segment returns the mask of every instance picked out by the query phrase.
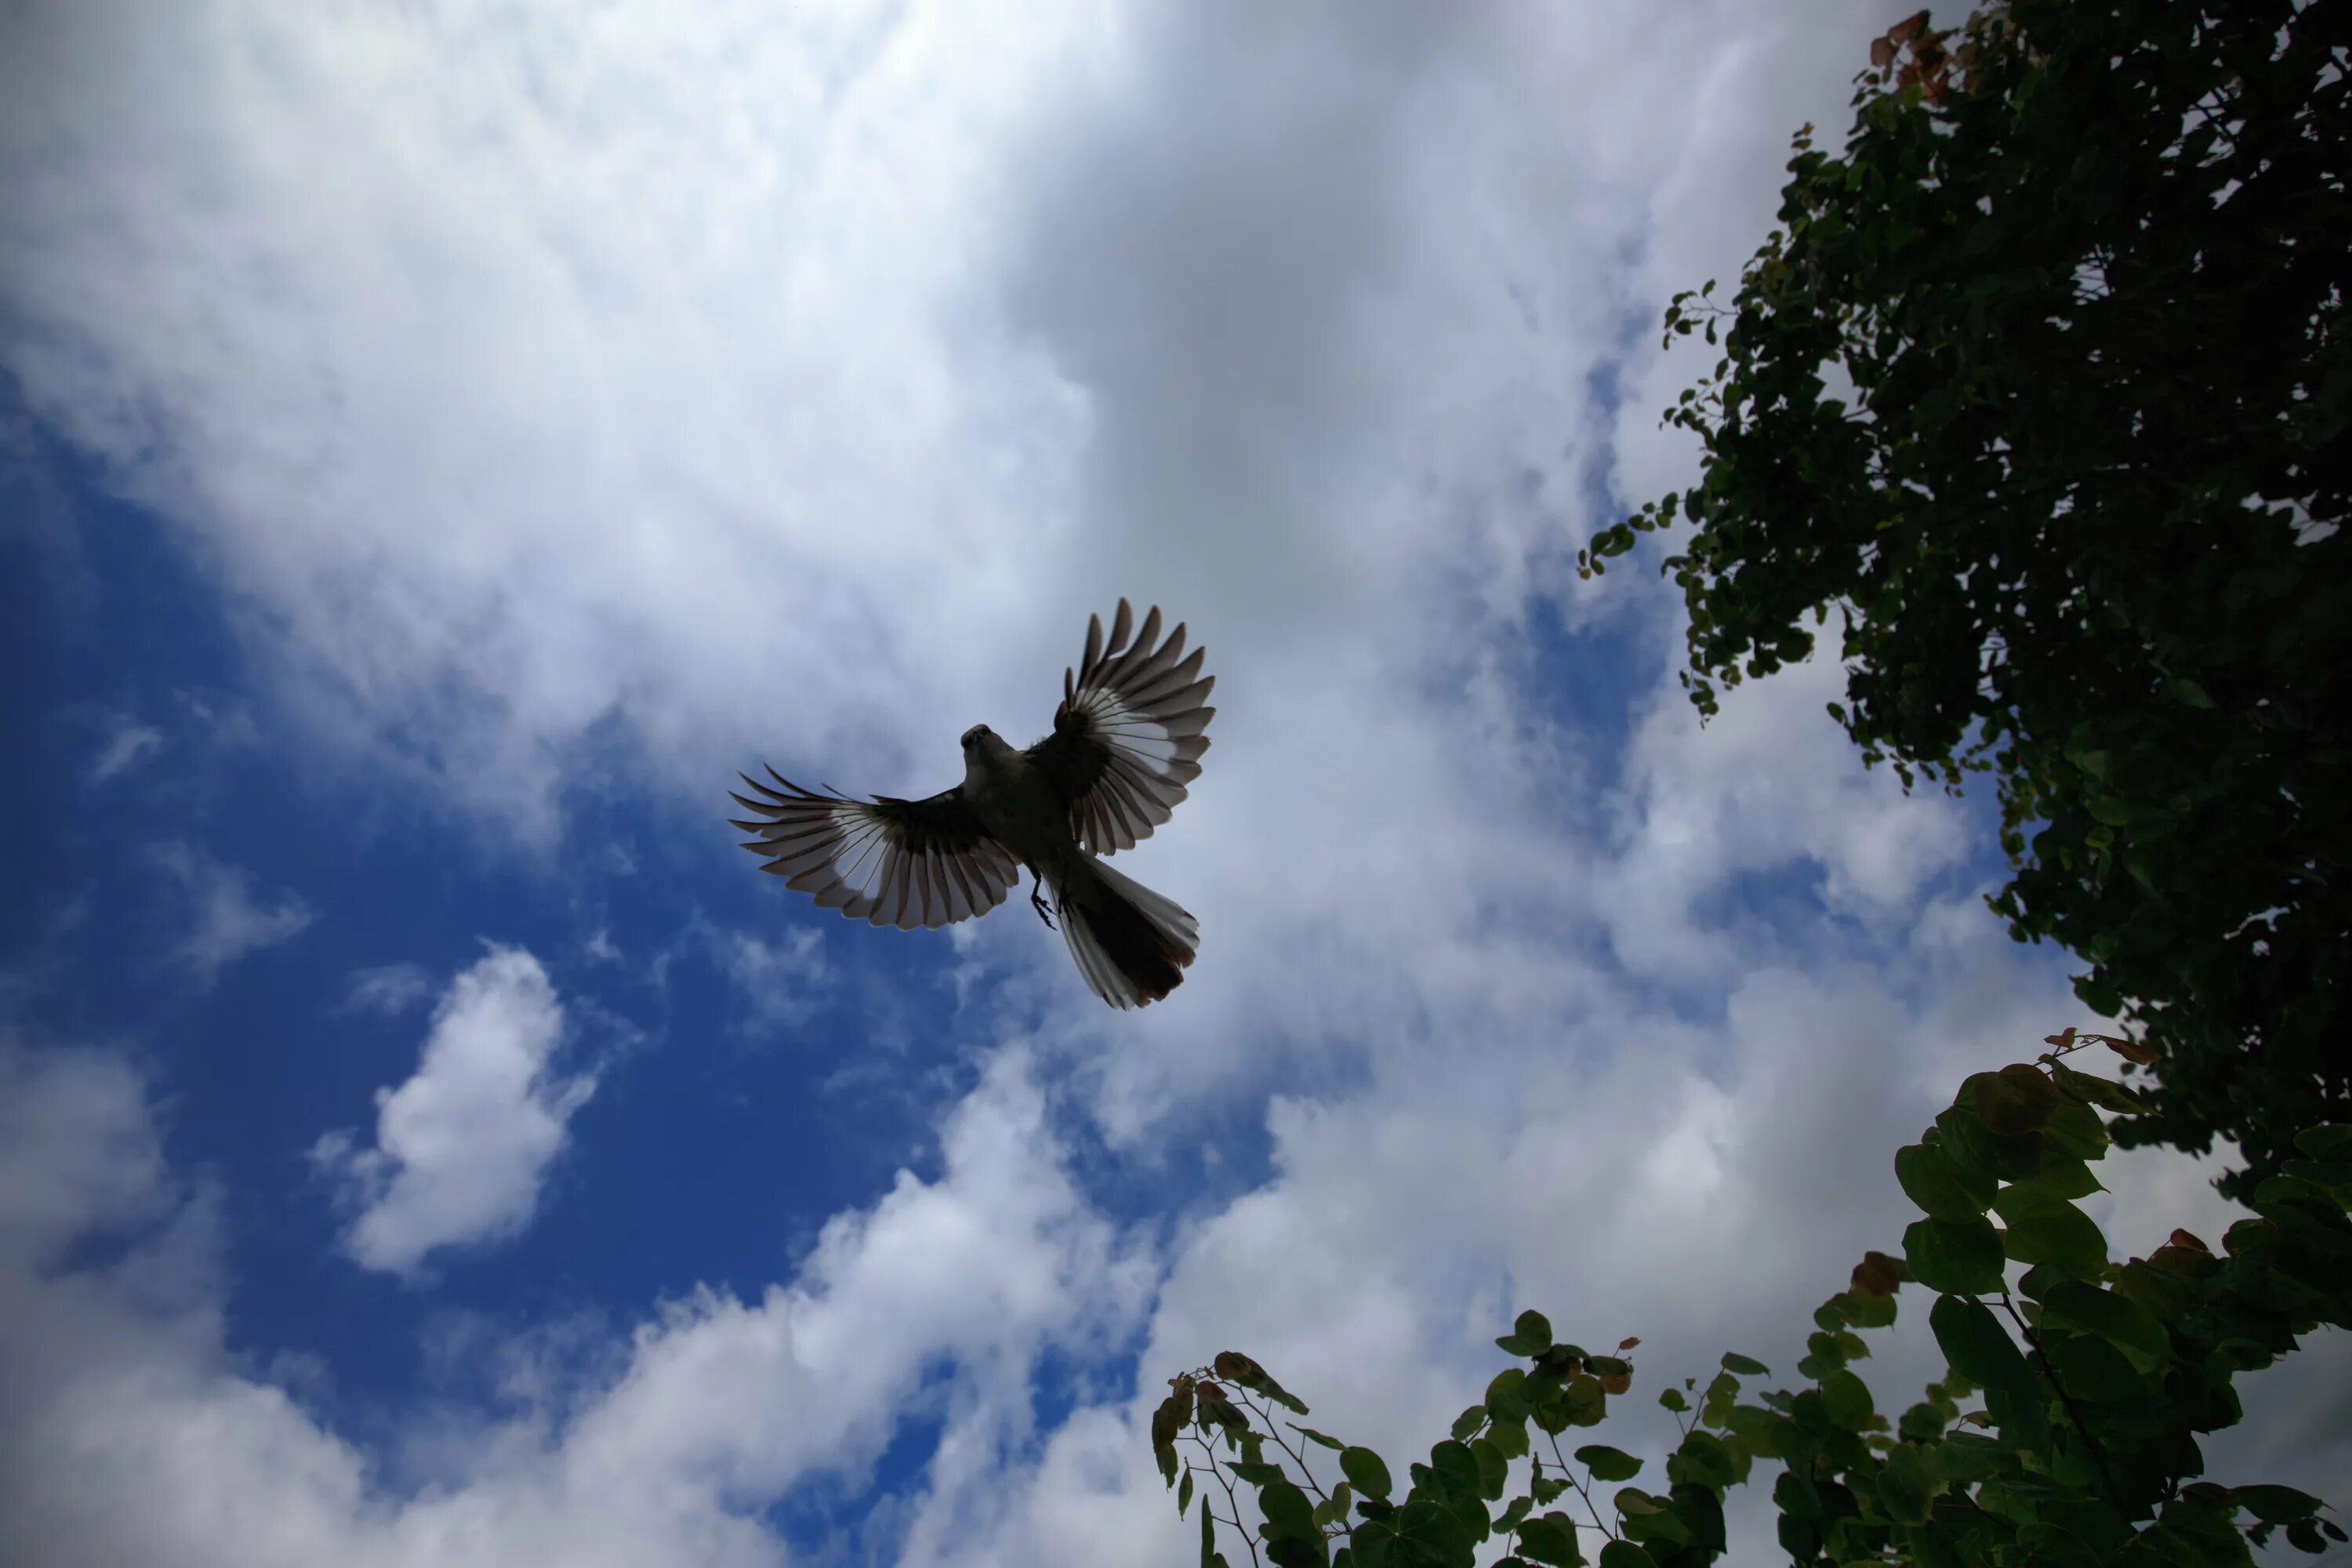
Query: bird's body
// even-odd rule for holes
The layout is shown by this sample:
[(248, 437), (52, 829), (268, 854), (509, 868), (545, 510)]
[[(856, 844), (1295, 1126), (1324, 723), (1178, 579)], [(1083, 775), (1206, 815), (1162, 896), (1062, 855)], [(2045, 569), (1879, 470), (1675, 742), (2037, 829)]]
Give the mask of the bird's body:
[(1133, 845), (1167, 819), (1201, 770), (1213, 678), (1199, 675), (1203, 651), (1182, 655), (1184, 627), (1159, 641), (1160, 610), (1150, 610), (1131, 647), (1132, 610), (1122, 599), (1107, 644), (1098, 617), (1090, 619), (1085, 658), (1066, 678), (1052, 735), (1016, 751), (984, 724), (964, 732), (965, 777), (960, 785), (921, 801), (878, 797), (867, 803), (805, 791), (770, 771), (780, 789), (745, 779), (761, 798), (732, 797), (764, 820), (733, 824), (759, 837), (744, 847), (763, 856), (765, 868), (847, 915), (905, 929), (971, 919), (1000, 904), (1024, 868), (1053, 891), (1071, 952), (1089, 987), (1115, 1007), (1148, 1005), (1178, 985), (1197, 948), (1197, 924), (1181, 907), (1100, 863), (1099, 857)]
[(982, 725), (967, 734), (963, 794), (982, 826), (1038, 876), (1057, 886), (1072, 875), (1073, 865), (1087, 858), (1070, 827), (1068, 804), (1044, 768)]

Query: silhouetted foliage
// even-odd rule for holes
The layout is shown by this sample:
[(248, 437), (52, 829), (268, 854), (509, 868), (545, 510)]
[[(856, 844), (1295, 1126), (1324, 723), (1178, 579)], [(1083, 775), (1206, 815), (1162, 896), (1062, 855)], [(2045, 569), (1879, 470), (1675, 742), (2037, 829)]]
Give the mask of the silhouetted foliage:
[(2099, 1014), (2125, 1018), (2158, 1063), (2153, 1110), (2128, 1136), (2201, 1150), (2226, 1134), (2252, 1169), (2228, 1189), (2241, 1195), (2293, 1154), (2300, 1129), (2352, 1114), (2343, 976), (2352, 970), (2352, 816), (2343, 808), (2352, 779), (2352, 605), (2344, 522), (2352, 479), (2352, 246), (2347, 60), (2352, 60), (2352, 5), (2326, 0), (2012, 0), (1940, 35), (1916, 16), (1877, 42), (1842, 156), (1799, 137), (1780, 220), (1726, 309), (1706, 289), (1675, 299), (1666, 332), (1721, 342), (1722, 361), (1667, 416), (1704, 441), (1703, 479), (1596, 537), (1582, 565), (1593, 574), (1645, 531), (1687, 522), (1684, 549), (1665, 563), (1689, 607), (1687, 689), (1704, 714), (1725, 688), (1810, 657), (1832, 613), (1851, 674), (1836, 716), (1872, 762), (1948, 785), (1986, 769), (1997, 779), (2013, 879), (1992, 900), (2019, 940), (2053, 939), (2090, 963), (2076, 993)]
[[(1683, 1434), (1656, 1482), (1636, 1487), (1645, 1459), (1572, 1435), (1600, 1425), (1633, 1385), (1634, 1338), (1602, 1354), (1558, 1339), (1541, 1313), (1523, 1311), (1498, 1347), (1527, 1364), (1505, 1367), (1399, 1488), (1381, 1456), (1286, 1418), (1310, 1412), (1253, 1359), (1230, 1351), (1176, 1378), (1152, 1422), (1153, 1447), (1182, 1514), (1199, 1501), (1202, 1564), (1229, 1563), (1220, 1536), (1277, 1568), (1470, 1568), (1482, 1542), (1507, 1540), (1506, 1563), (1697, 1568), (1725, 1554), (1724, 1498), (1771, 1460), (1780, 1542), (1796, 1563), (1874, 1562), (1952, 1568), (2251, 1564), (2249, 1547), (2279, 1533), (2307, 1552), (2347, 1538), (2315, 1499), (2285, 1486), (2205, 1481), (2198, 1436), (2240, 1420), (2235, 1374), (2269, 1364), (2319, 1325), (2352, 1326), (2352, 1125), (2306, 1129), (2284, 1173), (2263, 1181), (2218, 1250), (2181, 1229), (2147, 1258), (2110, 1264), (2105, 1236), (2076, 1203), (2098, 1188), (2090, 1170), (2110, 1145), (2103, 1110), (2127, 1125), (2147, 1109), (2126, 1086), (2074, 1068), (2064, 1058), (2105, 1038), (2065, 1030), (2038, 1060), (1970, 1077), (1948, 1109), (1895, 1160), (1898, 1181), (1922, 1211), (1897, 1257), (1872, 1251), (1815, 1313), (1799, 1388), (1745, 1393), (1767, 1367), (1730, 1352), (1703, 1387), (1692, 1377), (1659, 1395)], [(1916, 1402), (1890, 1416), (1856, 1370), (1906, 1285), (1933, 1293), (1927, 1320), (1949, 1368)]]

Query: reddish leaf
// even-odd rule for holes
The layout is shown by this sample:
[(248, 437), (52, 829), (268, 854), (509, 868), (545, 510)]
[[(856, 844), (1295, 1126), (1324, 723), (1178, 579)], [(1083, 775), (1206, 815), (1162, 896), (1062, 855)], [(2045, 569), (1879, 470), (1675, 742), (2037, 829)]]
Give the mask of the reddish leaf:
[(1908, 1275), (1903, 1260), (1876, 1250), (1866, 1251), (1864, 1259), (1853, 1269), (1850, 1287), (1856, 1294), (1879, 1297), (1892, 1296)]
[(1638, 1337), (1629, 1337), (1621, 1341), (1617, 1348), (1621, 1351), (1629, 1350), (1637, 1346), (1641, 1342)]
[(2171, 1245), (2198, 1251), (2210, 1253), (2210, 1247), (2199, 1237), (2184, 1229), (2177, 1228), (2171, 1232), (2168, 1240)]
[(1623, 1394), (1630, 1390), (1632, 1377), (1630, 1373), (1602, 1376), (1599, 1379), (1601, 1386), (1605, 1393), (1613, 1395)]
[(2044, 1037), (2045, 1043), (2063, 1049), (2072, 1045), (2076, 1034), (2075, 1026), (2069, 1026), (2059, 1033)]
[(1202, 1380), (1195, 1386), (1198, 1398), (1203, 1402), (1216, 1402), (1224, 1401), (1227, 1397), (1223, 1388), (1217, 1384)]
[(1871, 61), (1874, 68), (1883, 69), (1894, 60), (1897, 49), (1893, 42), (1884, 37), (1874, 40), (1871, 48)]
[(2140, 1044), (2124, 1037), (2098, 1035), (2092, 1037), (2135, 1064), (2145, 1066), (2154, 1064), (2158, 1058), (2155, 1053)]
[(1924, 9), (1893, 26), (1885, 36), (1891, 41), (1898, 45), (1909, 41), (1918, 34), (1925, 26), (1929, 16), (1929, 12)]

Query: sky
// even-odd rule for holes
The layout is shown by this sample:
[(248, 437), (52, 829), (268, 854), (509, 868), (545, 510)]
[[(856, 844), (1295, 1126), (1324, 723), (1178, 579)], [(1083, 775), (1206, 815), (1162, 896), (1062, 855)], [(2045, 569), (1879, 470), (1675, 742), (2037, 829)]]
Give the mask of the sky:
[[(1146, 1423), (1166, 1378), (1231, 1347), (1256, 1356), (1336, 1431), (1405, 1462), (1484, 1388), (1522, 1307), (1584, 1342), (1643, 1342), (1610, 1441), (1656, 1459), (1672, 1431), (1648, 1396), (1736, 1349), (1792, 1378), (1811, 1308), (1910, 1218), (1889, 1163), (1971, 1070), (2024, 1058), (2081, 1011), (2063, 952), (2012, 944), (1981, 900), (2003, 876), (1986, 798), (1903, 795), (1825, 717), (1841, 673), (1822, 661), (1735, 692), (1704, 730), (1675, 682), (1681, 612), (1643, 554), (1581, 584), (1578, 544), (1696, 468), (1657, 412), (1708, 366), (1655, 337), (1670, 293), (1736, 272), (1769, 227), (1791, 132), (1844, 124), (1851, 77), (1901, 6), (1822, 0), (1538, 4), (751, 4), (20, 0), (0, 20), (0, 1558), (26, 1564), (1176, 1564), (1197, 1552), (1151, 1465)], [(1087, 625), (1123, 595), (1187, 623), (1219, 682), (1205, 773), (1169, 825), (1116, 863), (1200, 918), (1201, 957), (1166, 1004), (1111, 1012), (1018, 898), (981, 921), (915, 934), (849, 923), (758, 874), (723, 819), (739, 767), (908, 795), (956, 783), (964, 727), (1042, 734)], [(2352, 1356), (2338, 1335), (2243, 1384), (2249, 1422), (2208, 1447), (2213, 1473), (2352, 1498)], [(2146, 1151), (2111, 1161), (2095, 1210), (2121, 1256), (2230, 1222), (2209, 1161)], [(1937, 1373), (1913, 1302), (1868, 1369), (1883, 1407)], [(1735, 1558), (1771, 1560), (1769, 1498), (1733, 1506)]]

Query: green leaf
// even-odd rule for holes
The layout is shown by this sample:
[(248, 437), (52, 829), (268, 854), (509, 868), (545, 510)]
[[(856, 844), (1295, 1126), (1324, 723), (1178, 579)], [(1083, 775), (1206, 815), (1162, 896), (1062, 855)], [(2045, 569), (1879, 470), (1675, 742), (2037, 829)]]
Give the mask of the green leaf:
[(1874, 1411), (1873, 1401), (1866, 1385), (1860, 1377), (1850, 1371), (1838, 1369), (1821, 1381), (1821, 1393), (1831, 1417), (1840, 1426), (1850, 1431), (1861, 1431)]
[(2307, 1157), (2316, 1160), (2352, 1158), (2352, 1124), (2327, 1124), (2305, 1128), (2295, 1136), (2294, 1143)]
[(1944, 1489), (1943, 1479), (1933, 1473), (1920, 1447), (1902, 1443), (1888, 1450), (1876, 1489), (1879, 1500), (1890, 1518), (1906, 1524), (1923, 1525), (1929, 1520), (1931, 1499)]
[(1488, 1500), (1498, 1500), (1502, 1497), (1507, 1478), (1507, 1458), (1492, 1438), (1479, 1437), (1470, 1441), (1469, 1448), (1477, 1468), (1481, 1494)]
[(2168, 1359), (2171, 1353), (2170, 1339), (2160, 1321), (2140, 1303), (2088, 1284), (2072, 1280), (2058, 1283), (2042, 1298), (2044, 1323), (2098, 1334), (2156, 1363)]
[(1620, 1513), (1630, 1518), (1646, 1517), (1667, 1511), (1668, 1505), (1661, 1500), (1652, 1497), (1636, 1488), (1622, 1488), (1614, 1496), (1614, 1504)]
[(2142, 1098), (2124, 1086), (2106, 1079), (2072, 1069), (2061, 1062), (2053, 1066), (2053, 1079), (2062, 1090), (2077, 1100), (2122, 1115), (2144, 1114), (2149, 1108)]
[[(1496, 1340), (1497, 1346), (1512, 1355), (1535, 1357), (1550, 1348), (1553, 1342), (1552, 1330), (1547, 1318), (1539, 1312), (1527, 1310), (1517, 1316), (1513, 1333)], [(1630, 544), (1630, 532), (1626, 539)]]
[(1965, 1486), (2000, 1475), (2016, 1464), (2010, 1447), (1995, 1439), (1962, 1430), (1946, 1433), (1928, 1454), (1930, 1467), (1942, 1479)]
[(1950, 1367), (1979, 1386), (2013, 1388), (2031, 1382), (2031, 1373), (2022, 1352), (1986, 1306), (1963, 1295), (1941, 1295), (1930, 1310), (1930, 1327)]
[(1161, 1403), (1155, 1413), (1151, 1426), (1151, 1439), (1156, 1462), (1163, 1477), (1163, 1485), (1173, 1485), (1177, 1477), (1178, 1457), (1174, 1445), (1175, 1436), (1180, 1428), (1174, 1420), (1173, 1412), (1175, 1402), (1172, 1397)]
[(1485, 1407), (1496, 1422), (1524, 1420), (1529, 1408), (1524, 1393), (1527, 1374), (1522, 1368), (1506, 1367), (1491, 1380), (1486, 1392)]
[(1995, 1195), (1997, 1184), (1988, 1173), (1965, 1171), (1940, 1148), (1914, 1143), (1897, 1150), (1894, 1163), (1899, 1184), (1911, 1201), (1932, 1218), (1963, 1224), (1980, 1219)]
[(1811, 1521), (1823, 1517), (1823, 1502), (1816, 1484), (1810, 1479), (1792, 1470), (1783, 1470), (1775, 1481), (1772, 1497), (1781, 1513), (1796, 1519)]
[(1285, 1479), (1262, 1486), (1257, 1498), (1271, 1539), (1287, 1538), (1321, 1543), (1321, 1531), (1313, 1520), (1314, 1505), (1301, 1489)]
[(1602, 1546), (1598, 1558), (1599, 1568), (1656, 1568), (1656, 1560), (1639, 1544), (1624, 1540), (1611, 1540)]
[(1990, 1183), (1997, 1177), (1997, 1143), (1973, 1106), (1964, 1096), (1937, 1117), (1934, 1126), (1938, 1135), (1937, 1146), (1969, 1177)]
[(2075, 1399), (2091, 1402), (2121, 1402), (2139, 1399), (2147, 1392), (2140, 1376), (2117, 1347), (2097, 1335), (2062, 1333), (2049, 1336), (2042, 1349), (2061, 1388)]
[(1215, 1568), (1221, 1560), (1215, 1549), (1213, 1513), (1212, 1509), (1204, 1506), (1201, 1527), (1201, 1540), (1200, 1559), (1201, 1568)]
[(2014, 1063), (1993, 1073), (1976, 1073), (1964, 1081), (1962, 1093), (1969, 1098), (1988, 1131), (1999, 1137), (2017, 1137), (2041, 1130), (2063, 1100), (2053, 1081), (2034, 1066)]
[(1531, 1561), (1563, 1568), (1574, 1568), (1582, 1562), (1574, 1525), (1567, 1514), (1553, 1511), (1522, 1522), (1517, 1529), (1519, 1554)]
[(2013, 1187), (2002, 1192), (1997, 1205), (2010, 1223), (2002, 1243), (2009, 1257), (2029, 1264), (2049, 1264), (2089, 1280), (2101, 1276), (2108, 1263), (2105, 1240), (2095, 1223), (2072, 1203)]
[(1661, 1393), (1658, 1403), (1668, 1410), (1678, 1413), (1686, 1413), (1690, 1407), (1685, 1395), (1678, 1390), (1669, 1387)]
[(1255, 1393), (1298, 1414), (1307, 1414), (1307, 1407), (1288, 1393), (1255, 1361), (1239, 1352), (1219, 1352), (1211, 1365), (1218, 1377)]
[(1180, 1520), (1185, 1515), (1193, 1494), (1194, 1486), (1192, 1474), (1188, 1467), (1182, 1477), (1178, 1494)]
[(1457, 1440), (1438, 1443), (1431, 1448), (1430, 1465), (1445, 1493), (1453, 1498), (1473, 1497), (1479, 1494), (1482, 1483), (1479, 1466), (1472, 1452), (1466, 1445)]
[[(2085, 1160), (2101, 1158), (2111, 1142), (2103, 1121), (2088, 1104), (2074, 1099), (2063, 1097), (2056, 1101), (2042, 1130), (2043, 1136), (2074, 1157)], [(2049, 1163), (2046, 1155), (2043, 1163), (2045, 1173)]]
[(1343, 1450), (1346, 1447), (1343, 1442), (1320, 1432), (1291, 1423), (1285, 1423), (1308, 1440), (1327, 1448), (1336, 1451)]
[(1563, 1391), (1567, 1424), (1577, 1426), (1597, 1425), (1605, 1416), (1606, 1398), (1599, 1380), (1588, 1374), (1580, 1374), (1569, 1381)]
[(1385, 1464), (1377, 1453), (1360, 1447), (1348, 1447), (1341, 1451), (1339, 1462), (1343, 1473), (1359, 1492), (1371, 1498), (1385, 1499), (1391, 1495), (1392, 1479)]
[(1450, 1430), (1451, 1436), (1457, 1442), (1465, 1440), (1483, 1427), (1488, 1420), (1488, 1413), (1485, 1405), (1481, 1404), (1465, 1408), (1453, 1422)]
[(1738, 1375), (1748, 1376), (1769, 1375), (1769, 1369), (1762, 1363), (1744, 1355), (1727, 1352), (1721, 1357), (1721, 1364), (1725, 1370)]
[(2236, 1500), (2257, 1518), (2268, 1522), (2282, 1523), (2313, 1516), (2323, 1505), (2322, 1500), (2293, 1488), (2272, 1484), (2259, 1484), (2232, 1488)]
[(2002, 1245), (1990, 1222), (1979, 1218), (1971, 1225), (1930, 1218), (1913, 1223), (1903, 1237), (1906, 1261), (1913, 1279), (1929, 1289), (1947, 1293), (1973, 1294), (1999, 1289), (2002, 1280)]
[(1675, 1451), (1668, 1457), (1665, 1468), (1672, 1487), (1697, 1486), (1712, 1489), (1727, 1488), (1742, 1478), (1743, 1467), (1740, 1456), (1723, 1440), (1704, 1430), (1696, 1430), (1686, 1435)]
[(1575, 1449), (1574, 1458), (1587, 1467), (1595, 1480), (1607, 1482), (1628, 1481), (1642, 1469), (1643, 1461), (1612, 1447), (1602, 1445), (1589, 1445)]

